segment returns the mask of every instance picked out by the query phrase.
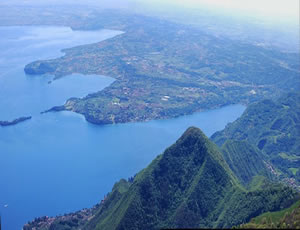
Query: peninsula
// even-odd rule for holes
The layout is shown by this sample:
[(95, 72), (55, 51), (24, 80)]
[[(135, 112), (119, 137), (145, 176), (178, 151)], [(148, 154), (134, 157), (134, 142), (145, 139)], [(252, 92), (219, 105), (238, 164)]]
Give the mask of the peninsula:
[(81, 46), (63, 50), (64, 56), (56, 59), (38, 61), (28, 64), (25, 68), (26, 74), (52, 74), (59, 78), (73, 73), (106, 75), (117, 79), (110, 86), (101, 91), (92, 93), (84, 98), (72, 98), (52, 110), (67, 110), (76, 112), (84, 115), (87, 121), (97, 124), (107, 124), (133, 122), (172, 118), (200, 111), (216, 108), (230, 104), (246, 104), (266, 98), (276, 98), (288, 90), (298, 90), (300, 84), (298, 55), (294, 53), (285, 53), (278, 50), (273, 50), (247, 43), (229, 39), (225, 37), (211, 35), (199, 29), (154, 18), (144, 16), (110, 12), (109, 14), (103, 14), (105, 20), (94, 21), (92, 26), (87, 25), (87, 29), (103, 28), (123, 30), (125, 33), (99, 43)]

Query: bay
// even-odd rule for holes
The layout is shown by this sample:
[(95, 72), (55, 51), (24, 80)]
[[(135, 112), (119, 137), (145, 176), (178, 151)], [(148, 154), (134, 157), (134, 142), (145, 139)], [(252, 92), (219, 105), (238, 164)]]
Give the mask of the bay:
[(121, 31), (105, 30), (93, 31), (74, 31), (66, 27), (29, 27), (14, 26), (12, 27), (0, 27), (0, 107), (1, 111), (0, 116), (0, 120), (8, 120), (23, 116), (28, 116), (37, 114), (56, 105), (62, 105), (69, 97), (82, 97), (90, 93), (98, 91), (111, 84), (115, 80), (109, 77), (92, 75), (84, 76), (80, 74), (76, 74), (54, 81), (52, 76), (29, 76), (24, 73), (24, 69), (25, 65), (33, 61), (56, 58), (64, 55), (60, 50), (85, 44), (95, 43), (113, 37), (122, 33)]

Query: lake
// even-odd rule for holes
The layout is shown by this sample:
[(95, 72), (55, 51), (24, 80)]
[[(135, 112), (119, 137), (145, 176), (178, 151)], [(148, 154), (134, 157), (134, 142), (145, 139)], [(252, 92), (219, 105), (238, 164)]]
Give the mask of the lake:
[(47, 84), (52, 80), (53, 76), (25, 76), (23, 69), (25, 65), (35, 60), (53, 58), (61, 56), (61, 49), (74, 46), (93, 43), (110, 38), (122, 33), (121, 31), (104, 30), (94, 31), (73, 31), (69, 28), (63, 27), (0, 27), (0, 120), (12, 120), (18, 117), (33, 115), (32, 119), (14, 126), (0, 128), (0, 212), (2, 216), (2, 229), (19, 230), (27, 222), (33, 218), (46, 215), (53, 216), (70, 212), (92, 206), (100, 201), (111, 189), (114, 183), (122, 178), (127, 178), (133, 175), (146, 166), (167, 147), (176, 141), (189, 126), (199, 126), (209, 137), (216, 131), (223, 129), (228, 122), (232, 122), (240, 116), (245, 109), (243, 105), (233, 105), (174, 119), (145, 122), (99, 126), (86, 122), (83, 116), (70, 112), (40, 114), (40, 112), (56, 105), (61, 105), (70, 97), (82, 97), (90, 93), (98, 91), (111, 84), (115, 80), (109, 77), (92, 75), (88, 76), (74, 74)]

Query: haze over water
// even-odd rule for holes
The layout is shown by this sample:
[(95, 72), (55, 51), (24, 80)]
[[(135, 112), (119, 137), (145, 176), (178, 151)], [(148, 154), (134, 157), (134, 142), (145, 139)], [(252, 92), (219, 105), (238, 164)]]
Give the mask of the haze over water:
[(109, 77), (99, 76), (85, 76), (77, 74), (63, 78), (48, 84), (53, 76), (26, 76), (23, 70), (24, 66), (30, 62), (40, 59), (54, 58), (62, 55), (60, 49), (96, 42), (113, 37), (122, 32), (118, 31), (104, 30), (91, 32), (76, 31), (63, 27), (0, 27), (0, 120), (12, 120), (18, 117), (33, 115), (32, 119), (14, 126), (0, 128), (0, 208), (3, 229), (20, 229), (28, 221), (36, 217), (47, 215), (52, 216), (71, 212), (94, 205), (100, 201), (111, 189), (114, 183), (120, 179), (132, 176), (151, 162), (154, 158), (175, 141), (191, 125), (199, 127), (209, 136), (218, 130), (223, 129), (228, 122), (232, 122), (241, 115), (245, 108), (241, 105), (235, 105), (174, 119), (137, 123), (97, 126), (89, 123), (80, 115), (70, 112), (40, 114), (40, 112), (56, 105), (61, 105), (70, 97), (80, 97), (100, 90), (112, 83), (114, 79)]

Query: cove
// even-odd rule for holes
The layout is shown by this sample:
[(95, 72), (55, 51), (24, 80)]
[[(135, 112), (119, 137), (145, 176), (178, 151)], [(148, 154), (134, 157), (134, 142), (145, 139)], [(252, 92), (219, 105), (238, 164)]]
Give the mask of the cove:
[(61, 55), (60, 49), (82, 44), (95, 42), (110, 38), (122, 32), (105, 30), (91, 32), (73, 31), (67, 28), (55, 27), (5, 27), (0, 29), (0, 105), (1, 111), (0, 120), (10, 120), (22, 115), (33, 115), (32, 120), (13, 126), (0, 128), (0, 209), (3, 229), (19, 230), (27, 222), (37, 217), (46, 215), (53, 216), (71, 212), (84, 208), (92, 206), (100, 201), (111, 189), (114, 183), (120, 179), (132, 176), (146, 166), (159, 154), (178, 139), (183, 132), (190, 126), (196, 126), (200, 128), (209, 136), (216, 131), (223, 129), (228, 122), (232, 122), (240, 116), (246, 107), (240, 105), (232, 105), (221, 108), (174, 119), (145, 122), (99, 126), (86, 122), (83, 116), (70, 112), (39, 114), (52, 106), (62, 104), (68, 98), (73, 96), (80, 97), (102, 89), (113, 82), (112, 78), (101, 76), (84, 76), (75, 74), (48, 84), (52, 76), (26, 76), (23, 71), (24, 66), (33, 60), (53, 58)]

